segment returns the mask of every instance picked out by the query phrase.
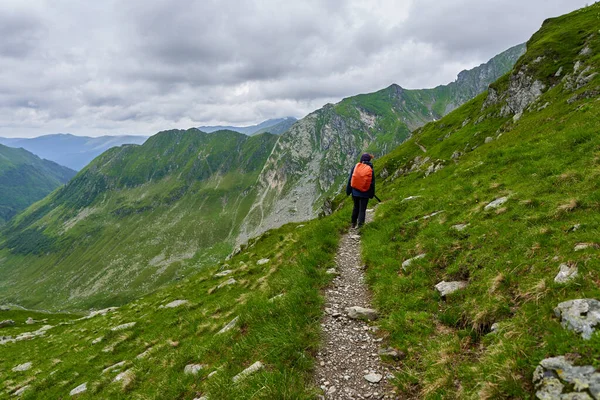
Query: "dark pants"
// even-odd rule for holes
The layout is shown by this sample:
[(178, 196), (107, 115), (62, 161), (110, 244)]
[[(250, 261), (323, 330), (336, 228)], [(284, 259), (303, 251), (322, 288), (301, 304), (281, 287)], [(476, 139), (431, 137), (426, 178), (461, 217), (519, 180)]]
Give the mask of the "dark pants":
[(352, 225), (354, 226), (358, 223), (358, 227), (364, 225), (365, 221), (366, 211), (368, 204), (369, 198), (366, 198), (353, 196), (354, 206), (352, 214)]

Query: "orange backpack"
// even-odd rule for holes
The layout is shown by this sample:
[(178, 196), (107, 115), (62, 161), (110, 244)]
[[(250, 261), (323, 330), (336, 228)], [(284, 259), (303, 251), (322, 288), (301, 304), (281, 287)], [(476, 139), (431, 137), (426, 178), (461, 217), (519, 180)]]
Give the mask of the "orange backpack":
[(351, 187), (358, 190), (362, 192), (367, 192), (370, 188), (373, 176), (373, 172), (372, 168), (368, 165), (363, 163), (358, 163), (355, 167), (352, 175), (351, 182)]

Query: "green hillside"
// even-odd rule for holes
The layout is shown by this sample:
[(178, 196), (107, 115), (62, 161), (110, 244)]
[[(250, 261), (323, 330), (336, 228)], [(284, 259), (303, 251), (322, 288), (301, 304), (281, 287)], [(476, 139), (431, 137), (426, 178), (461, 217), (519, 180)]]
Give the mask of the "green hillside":
[(252, 187), (277, 138), (269, 134), (248, 137), (239, 133), (224, 131), (208, 134), (193, 129), (188, 131), (166, 131), (151, 137), (143, 146), (129, 145), (111, 149), (97, 158), (65, 186), (21, 214), (6, 226), (0, 252), (0, 293), (5, 302), (45, 309), (88, 307), (92, 305), (119, 304), (141, 293), (146, 293), (166, 282), (179, 279), (191, 271), (223, 258), (231, 251), (237, 228), (246, 214), (255, 194)]
[(0, 226), (19, 212), (35, 202), (41, 199), (58, 187), (62, 185), (75, 175), (75, 171), (50, 161), (41, 159), (33, 154), (23, 149), (10, 148), (0, 144)]
[[(536, 398), (559, 399), (598, 399), (598, 387), (572, 377), (585, 371), (590, 380), (596, 379), (600, 363), (600, 334), (590, 332), (589, 339), (562, 326), (553, 309), (561, 302), (577, 299), (600, 299), (598, 254), (600, 145), (596, 122), (600, 116), (600, 35), (598, 27), (599, 3), (563, 17), (546, 21), (513, 71), (495, 83), (491, 89), (440, 120), (416, 131), (408, 141), (377, 161), (378, 194), (384, 201), (375, 211), (375, 220), (360, 231), (367, 276), (380, 317), (376, 323), (382, 344), (400, 350), (398, 360), (388, 361), (396, 376), (394, 383), (403, 398), (446, 399), (531, 399)], [(86, 390), (79, 398), (118, 398), (309, 399), (319, 395), (311, 376), (318, 347), (323, 287), (334, 278), (325, 272), (333, 265), (339, 234), (349, 226), (350, 201), (341, 195), (334, 200), (334, 214), (302, 225), (289, 224), (251, 241), (227, 262), (213, 262), (201, 271), (115, 310), (77, 321), (66, 315), (48, 315), (47, 328), (23, 326), (29, 311), (9, 311), (17, 324), (0, 329), (0, 358), (0, 396), (8, 397), (18, 392), (26, 399), (67, 397), (70, 391), (85, 384)], [(107, 167), (101, 180), (90, 170), (89, 179), (72, 181), (97, 187), (102, 184), (143, 201), (139, 181), (168, 182), (170, 168), (161, 160), (186, 152), (176, 146), (154, 160), (152, 172), (136, 167), (148, 161), (143, 157), (114, 157), (94, 164), (98, 170)], [(534, 372), (542, 360), (560, 355), (581, 368), (545, 370), (546, 387), (533, 385)], [(461, 281), (464, 288), (442, 297), (434, 288), (440, 281)], [(576, 278), (566, 283), (554, 282), (561, 264), (579, 269)], [(263, 369), (233, 383), (233, 377), (260, 360)], [(178, 180), (194, 182), (200, 172), (187, 164)], [(16, 228), (44, 206), (43, 201), (14, 221)], [(101, 195), (94, 199), (75, 197), (77, 202), (121, 204)], [(580, 322), (598, 317), (596, 309), (581, 309)], [(109, 174), (112, 163), (132, 175), (126, 178)], [(35, 338), (13, 341), (21, 332), (37, 332)], [(181, 144), (196, 132), (179, 132)], [(161, 185), (162, 196), (172, 192)], [(144, 151), (124, 148), (117, 151)]]

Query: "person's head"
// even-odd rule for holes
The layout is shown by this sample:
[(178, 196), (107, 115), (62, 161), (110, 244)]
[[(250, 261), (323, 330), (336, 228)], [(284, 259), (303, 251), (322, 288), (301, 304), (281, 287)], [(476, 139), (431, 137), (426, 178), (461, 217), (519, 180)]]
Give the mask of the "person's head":
[(374, 158), (371, 154), (365, 153), (361, 156), (360, 162), (369, 162)]

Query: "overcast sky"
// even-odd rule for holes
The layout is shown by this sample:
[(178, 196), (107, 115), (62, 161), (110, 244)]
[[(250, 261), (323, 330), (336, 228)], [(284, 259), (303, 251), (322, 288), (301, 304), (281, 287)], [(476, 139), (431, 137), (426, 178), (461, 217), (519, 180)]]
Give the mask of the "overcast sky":
[(375, 1), (333, 0), (276, 1), (264, 0), (136, 0), (69, 1), (1, 0), (0, 5), (0, 137), (28, 137), (60, 132), (96, 136), (106, 134), (152, 134), (164, 129), (220, 124), (249, 125), (266, 119), (287, 116), (301, 117), (325, 104), (355, 94), (375, 91), (395, 83), (407, 88), (426, 88), (453, 81), (460, 70), (474, 67), (512, 46), (525, 41), (540, 27), (544, 19), (570, 12), (590, 2), (585, 0), (382, 0)]

